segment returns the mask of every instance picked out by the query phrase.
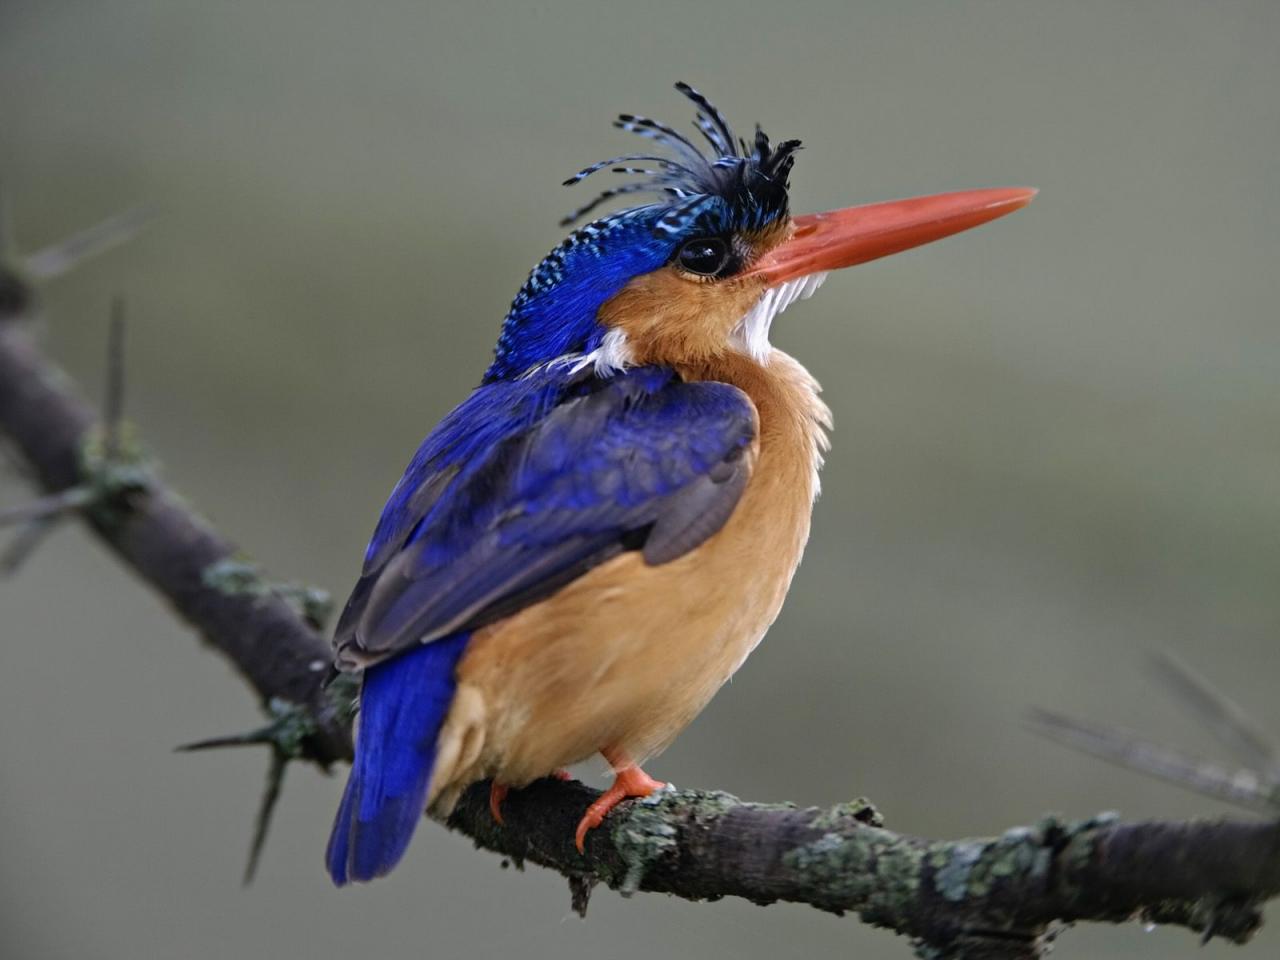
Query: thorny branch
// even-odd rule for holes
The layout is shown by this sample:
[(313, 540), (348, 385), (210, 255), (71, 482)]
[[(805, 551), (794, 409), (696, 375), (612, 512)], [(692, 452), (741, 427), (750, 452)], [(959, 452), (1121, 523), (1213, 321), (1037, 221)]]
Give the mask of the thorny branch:
[[(1042, 957), (1062, 924), (1081, 921), (1166, 923), (1244, 943), (1261, 924), (1260, 904), (1280, 894), (1280, 822), (1216, 821), (1125, 823), (1109, 815), (1071, 824), (1051, 817), (994, 838), (936, 842), (889, 831), (873, 806), (861, 800), (829, 810), (747, 803), (725, 794), (668, 790), (620, 808), (589, 838), (585, 857), (573, 848), (574, 824), (597, 792), (578, 783), (546, 780), (509, 796), (501, 828), (489, 816), (486, 783), (471, 788), (447, 823), (487, 850), (556, 870), (569, 879), (575, 908), (584, 913), (591, 889), (600, 882), (625, 894), (650, 890), (699, 901), (735, 896), (762, 904), (788, 900), (835, 912), (849, 911), (910, 938), (918, 956), (939, 960), (1025, 960)], [(37, 311), (30, 281), (63, 273), (85, 257), (121, 242), (142, 224), (141, 214), (125, 214), (21, 261), (13, 247), (0, 197), (0, 428), (46, 495), (32, 503), (5, 511), (0, 521), (23, 524), (5, 559), (13, 567), (58, 518), (75, 512), (212, 647), (232, 662), (261, 698), (270, 723), (258, 731), (191, 745), (190, 749), (264, 743), (272, 751), (271, 774), (255, 837), (250, 874), (288, 761), (307, 760), (323, 767), (350, 758), (351, 687), (323, 690), (329, 647), (318, 632), (328, 605), (320, 592), (271, 583), (159, 480), (123, 425), (123, 306), (113, 308), (106, 419), (103, 424), (61, 371), (39, 352), (27, 330)], [(1204, 687), (1183, 667), (1165, 665), (1166, 680), (1247, 759), (1268, 761), (1249, 797), (1274, 815), (1280, 793), (1272, 750), (1233, 706)], [(1044, 714), (1039, 726), (1090, 751), (1178, 779), (1179, 754), (1148, 749), (1144, 740)], [(1233, 775), (1201, 770), (1196, 786), (1223, 795)]]

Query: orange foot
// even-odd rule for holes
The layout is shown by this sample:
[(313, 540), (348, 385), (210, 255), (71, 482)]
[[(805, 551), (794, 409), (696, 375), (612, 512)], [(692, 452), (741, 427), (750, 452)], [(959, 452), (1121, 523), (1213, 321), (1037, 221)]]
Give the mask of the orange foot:
[[(499, 783), (497, 780), (491, 782), (491, 787), (489, 799), (489, 808), (494, 821), (500, 825), (506, 825), (501, 811), (501, 806), (510, 791), (510, 785)], [(550, 776), (557, 780), (566, 781), (572, 778), (566, 769), (556, 769)]]
[(615, 769), (615, 780), (612, 786), (591, 804), (576, 828), (575, 841), (579, 853), (584, 853), (586, 836), (589, 831), (599, 826), (612, 809), (625, 799), (646, 797), (667, 785), (650, 777), (636, 764), (628, 760), (621, 764), (616, 762), (623, 757), (615, 751), (602, 751)]

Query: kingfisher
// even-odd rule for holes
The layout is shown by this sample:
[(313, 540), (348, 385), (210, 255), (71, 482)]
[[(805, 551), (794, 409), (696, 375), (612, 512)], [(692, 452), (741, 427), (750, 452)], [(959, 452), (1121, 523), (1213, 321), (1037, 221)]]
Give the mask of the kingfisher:
[(337, 886), (385, 875), (400, 861), (425, 810), (446, 816), (467, 786), (489, 778), (491, 815), (500, 823), (506, 793), (602, 753), (615, 780), (586, 810), (575, 833), (578, 850), (618, 802), (662, 788), (639, 765), (667, 747), (743, 663), (778, 614), (806, 544), (831, 417), (815, 380), (798, 361), (770, 344), (771, 323), (789, 304), (812, 295), (829, 272), (923, 244), (1000, 217), (1029, 203), (1034, 189), (981, 189), (791, 216), (788, 191), (799, 140), (773, 141), (757, 126), (751, 139), (738, 139), (722, 114), (699, 90), (677, 83), (695, 113), (690, 135), (643, 115), (621, 114), (614, 126), (649, 141), (642, 150), (589, 165), (564, 183), (570, 186), (607, 170), (627, 176), (561, 221), (567, 227), (614, 198), (649, 193), (652, 201), (612, 212), (575, 229), (532, 270), (506, 315), (491, 363), (478, 386), (425, 438), (391, 494), (365, 552), (362, 571), (335, 630), (335, 669), (362, 674), (354, 761), (327, 848), (327, 868)]

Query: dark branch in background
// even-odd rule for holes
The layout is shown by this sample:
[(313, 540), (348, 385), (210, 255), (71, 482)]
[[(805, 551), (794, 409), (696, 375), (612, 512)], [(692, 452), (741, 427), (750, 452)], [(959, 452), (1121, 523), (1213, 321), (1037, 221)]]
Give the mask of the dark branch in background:
[[(585, 857), (573, 847), (574, 825), (597, 792), (580, 784), (546, 780), (509, 796), (502, 828), (489, 816), (486, 783), (469, 790), (447, 824), (491, 851), (556, 870), (569, 879), (575, 909), (584, 912), (593, 886), (602, 883), (625, 894), (651, 890), (700, 901), (735, 895), (760, 904), (786, 900), (858, 916), (911, 938), (918, 956), (942, 960), (1027, 960), (1042, 957), (1062, 923), (1081, 921), (1166, 923), (1244, 943), (1261, 924), (1260, 904), (1280, 894), (1280, 822), (1121, 823), (1111, 815), (1071, 824), (1052, 817), (994, 838), (935, 842), (886, 830), (879, 813), (864, 800), (826, 810), (745, 803), (725, 794), (670, 790), (623, 806), (589, 837)], [(19, 529), (6, 555), (22, 558), (62, 516), (75, 513), (211, 646), (233, 663), (261, 698), (269, 723), (251, 733), (205, 741), (184, 749), (267, 744), (272, 760), (247, 875), (252, 874), (288, 762), (305, 759), (323, 767), (350, 758), (350, 687), (322, 688), (330, 650), (319, 632), (328, 607), (322, 592), (269, 582), (157, 478), (123, 421), (123, 305), (116, 301), (111, 324), (106, 411), (102, 424), (65, 375), (37, 350), (27, 329), (36, 314), (30, 281), (63, 273), (80, 259), (118, 243), (142, 225), (141, 214), (120, 216), (24, 261), (16, 253), (0, 209), (0, 434), (8, 436), (29, 478), (46, 492), (43, 498), (0, 515)], [(1238, 712), (1182, 668), (1165, 672), (1200, 716), (1259, 767), (1255, 791), (1223, 791), (1230, 774), (1198, 777), (1197, 786), (1250, 802), (1274, 814), (1279, 793), (1273, 751)], [(1134, 737), (1043, 714), (1040, 725), (1056, 735), (1126, 763), (1186, 782), (1185, 772), (1135, 760)]]

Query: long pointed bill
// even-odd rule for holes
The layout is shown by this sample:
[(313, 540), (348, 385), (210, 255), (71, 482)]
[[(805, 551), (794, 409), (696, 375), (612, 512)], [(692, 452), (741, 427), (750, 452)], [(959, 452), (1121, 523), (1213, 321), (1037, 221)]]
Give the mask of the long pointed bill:
[(748, 273), (763, 278), (769, 287), (804, 276), (859, 264), (922, 245), (982, 224), (1022, 208), (1038, 193), (1034, 188), (997, 188), (956, 192), (878, 203), (795, 217), (793, 235), (761, 258)]

